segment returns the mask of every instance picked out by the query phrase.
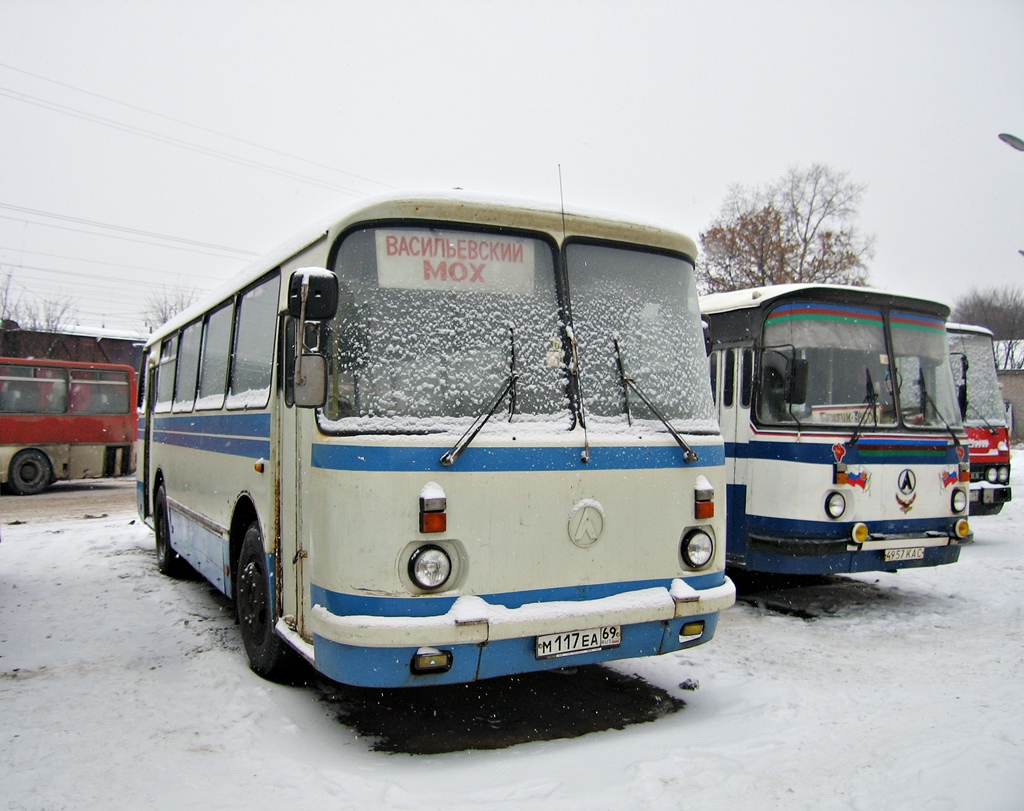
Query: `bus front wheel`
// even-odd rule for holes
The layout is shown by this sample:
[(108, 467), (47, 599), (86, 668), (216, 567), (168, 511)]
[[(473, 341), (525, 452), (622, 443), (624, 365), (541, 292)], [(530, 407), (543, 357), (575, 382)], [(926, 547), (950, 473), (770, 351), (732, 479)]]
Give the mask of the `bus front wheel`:
[(154, 500), (154, 528), (157, 564), (159, 570), (162, 574), (179, 579), (188, 577), (192, 570), (190, 564), (173, 549), (170, 542), (170, 526), (165, 487), (161, 484), (158, 488)]
[(52, 468), (46, 454), (36, 449), (26, 449), (19, 452), (12, 458), (8, 473), (8, 485), (13, 492), (18, 495), (32, 495), (37, 494), (46, 488), (53, 479)]
[(237, 617), (241, 630), (242, 639), (251, 669), (259, 675), (272, 681), (289, 682), (295, 677), (299, 658), (275, 631), (266, 560), (259, 523), (253, 520), (245, 532), (238, 561), (235, 591)]

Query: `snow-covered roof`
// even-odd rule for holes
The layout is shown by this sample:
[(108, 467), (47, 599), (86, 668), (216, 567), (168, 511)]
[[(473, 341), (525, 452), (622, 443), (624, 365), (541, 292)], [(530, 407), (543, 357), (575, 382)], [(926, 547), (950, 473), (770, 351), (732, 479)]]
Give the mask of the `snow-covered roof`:
[(900, 294), (868, 287), (830, 284), (790, 283), (749, 288), (740, 290), (706, 295), (699, 298), (700, 309), (703, 314), (711, 314), (738, 309), (759, 307), (767, 302), (804, 291), (825, 291), (848, 294), (854, 296), (877, 295), (896, 300), (922, 303), (929, 309), (950, 309), (943, 303), (928, 299)]
[(947, 322), (946, 327), (948, 332), (982, 334), (994, 339), (994, 333), (990, 330), (984, 327), (959, 323)]

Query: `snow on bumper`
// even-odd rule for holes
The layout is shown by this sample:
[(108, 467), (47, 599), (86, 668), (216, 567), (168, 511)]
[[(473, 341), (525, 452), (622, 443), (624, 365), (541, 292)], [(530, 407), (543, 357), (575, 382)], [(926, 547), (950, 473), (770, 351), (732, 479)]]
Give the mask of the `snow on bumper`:
[(654, 587), (587, 601), (560, 601), (530, 604), (512, 609), (489, 603), (480, 597), (460, 596), (446, 614), (426, 617), (384, 617), (365, 615), (338, 616), (318, 604), (313, 607), (310, 620), (314, 634), (341, 644), (356, 646), (390, 648), (484, 643), (489, 641), (511, 639), (614, 625), (625, 625), (718, 613), (734, 603), (736, 591), (731, 579), (727, 578), (720, 586), (699, 590), (694, 589), (680, 579), (673, 580), (670, 588)]

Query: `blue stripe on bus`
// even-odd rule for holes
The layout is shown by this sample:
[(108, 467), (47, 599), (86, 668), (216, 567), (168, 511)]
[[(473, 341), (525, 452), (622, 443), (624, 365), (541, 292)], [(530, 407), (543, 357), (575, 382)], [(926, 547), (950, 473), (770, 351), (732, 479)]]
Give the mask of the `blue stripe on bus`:
[[(423, 617), (444, 615), (455, 602), (457, 596), (385, 597), (347, 594), (331, 591), (315, 584), (310, 587), (312, 605), (322, 606), (337, 616), (364, 615), (390, 617)], [(625, 592), (658, 587), (668, 588), (672, 581), (668, 579), (573, 586), (495, 594), (478, 595), (490, 604), (513, 608), (535, 603), (590, 600), (617, 595)], [(725, 582), (724, 570), (682, 579), (697, 591), (720, 586)]]
[(721, 445), (695, 447), (699, 461), (688, 464), (683, 461), (681, 448), (676, 445), (649, 447), (630, 446), (592, 447), (588, 464), (581, 461), (582, 446), (538, 447), (469, 447), (452, 467), (441, 466), (439, 459), (451, 446), (423, 447), (392, 447), (329, 445), (313, 443), (311, 465), (316, 468), (347, 471), (456, 472), (492, 472), (533, 471), (657, 469), (681, 467), (712, 467), (724, 464), (725, 453)]
[(265, 440), (195, 434), (189, 434), (159, 431), (153, 431), (153, 441), (160, 444), (169, 445), (229, 455), (269, 458), (270, 454), (270, 440)]
[[(746, 529), (750, 534), (784, 538), (824, 540), (847, 540), (851, 538), (851, 531), (856, 522), (852, 521), (837, 522), (761, 516), (747, 513), (746, 518)], [(867, 519), (866, 522), (872, 532), (885, 535), (922, 534), (932, 532), (947, 534), (951, 519), (942, 516), (919, 519), (880, 520)]]
[(269, 438), (271, 427), (271, 415), (267, 412), (252, 413), (170, 416), (154, 416), (154, 429), (160, 431), (170, 431), (197, 434), (211, 434), (246, 437)]
[[(851, 448), (846, 449), (843, 462), (847, 464), (857, 464), (863, 462), (889, 462), (895, 464), (946, 464), (958, 462), (955, 446), (941, 439), (900, 438), (862, 438)], [(836, 462), (831, 444), (826, 442), (764, 441), (752, 441), (748, 443), (726, 442), (725, 447), (725, 457), (732, 459), (748, 459), (771, 460), (832, 465)]]
[(157, 443), (229, 455), (270, 458), (270, 444), (271, 414), (262, 413), (248, 413), (155, 417), (153, 423), (153, 441)]

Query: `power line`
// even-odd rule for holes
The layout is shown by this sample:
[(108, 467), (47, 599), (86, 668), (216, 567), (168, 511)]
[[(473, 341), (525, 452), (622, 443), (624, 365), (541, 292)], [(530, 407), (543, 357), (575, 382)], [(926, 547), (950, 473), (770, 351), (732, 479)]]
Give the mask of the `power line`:
[(0, 67), (16, 72), (124, 107), (230, 140), (276, 154), (320, 168), (346, 175), (353, 178), (389, 188), (395, 188), (388, 184), (368, 178), (340, 169), (254, 142), (224, 133), (215, 130), (97, 93), (0, 62)]
[(174, 250), (183, 251), (235, 261), (248, 261), (239, 257), (233, 257), (201, 250), (170, 245), (143, 240), (90, 231), (52, 224), (32, 221), (0, 214), (0, 218), (12, 221), (40, 227), (62, 230), (110, 239), (129, 242)]
[[(170, 271), (106, 261), (102, 260), (88, 259), (80, 257), (63, 255), (6, 246), (0, 246), (0, 252), (7, 251), (28, 254), (50, 258), (65, 259), (78, 262), (97, 264), (113, 268), (121, 268), (149, 273), (155, 273), (160, 274), (173, 273), (178, 276), (184, 276), (202, 279), (208, 278), (208, 274), (200, 274), (190, 273), (174, 270)], [(0, 265), (10, 264), (0, 259)]]
[[(99, 281), (115, 285), (119, 288), (125, 286), (134, 286), (151, 289), (167, 286), (163, 283), (129, 279), (120, 279), (107, 276), (89, 276), (88, 280)], [(83, 274), (72, 271), (46, 267), (11, 263), (0, 261), (0, 267), (8, 267), (16, 269), (27, 270), (81, 279)], [(80, 282), (88, 288), (93, 290), (95, 286), (86, 281)], [(194, 285), (206, 289), (210, 289), (208, 285)], [(220, 282), (214, 281), (214, 285)]]
[(58, 214), (4, 203), (0, 203), (0, 208), (36, 216), (41, 216), (96, 227), (190, 245), (252, 256), (257, 256), (255, 252), (193, 240), (137, 229), (113, 225), (71, 216)]
[(289, 179), (356, 196), (365, 196), (365, 192), (325, 181), (295, 172), (278, 168), (265, 163), (232, 155), (228, 153), (131, 125), (124, 124), (110, 119), (6, 88), (0, 87), (0, 95), (18, 101), (60, 113), (166, 144), (220, 159)]

